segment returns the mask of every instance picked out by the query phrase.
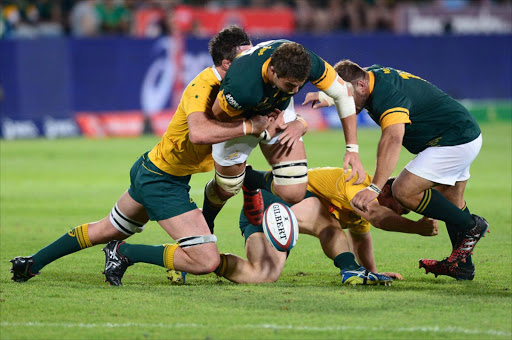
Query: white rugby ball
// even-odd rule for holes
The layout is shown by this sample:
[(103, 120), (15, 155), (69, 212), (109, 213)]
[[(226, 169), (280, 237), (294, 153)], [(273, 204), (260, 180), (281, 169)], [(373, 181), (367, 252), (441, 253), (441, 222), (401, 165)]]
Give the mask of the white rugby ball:
[(262, 225), (267, 240), (276, 250), (284, 252), (291, 250), (297, 243), (299, 231), (297, 219), (289, 207), (281, 203), (276, 202), (272, 204), (265, 210)]

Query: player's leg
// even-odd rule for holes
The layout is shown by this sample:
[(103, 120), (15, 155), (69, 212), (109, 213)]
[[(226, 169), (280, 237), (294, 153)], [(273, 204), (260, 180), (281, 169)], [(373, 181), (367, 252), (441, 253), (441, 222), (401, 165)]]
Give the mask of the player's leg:
[(245, 175), (245, 163), (249, 155), (259, 142), (259, 138), (251, 135), (249, 135), (212, 145), (212, 155), (215, 161), (215, 174), (214, 179), (207, 183), (204, 192), (203, 214), (211, 232), (213, 233), (214, 227), (214, 220), (228, 199), (238, 193), (242, 187)]
[[(132, 198), (126, 191), (112, 209), (109, 215), (99, 221), (83, 224), (72, 229), (53, 242), (32, 255), (27, 257), (17, 257), (11, 260), (12, 266), (11, 271), (13, 274), (12, 280), (19, 282), (23, 282), (38, 274), (41, 269), (45, 266), (59, 258), (98, 244), (105, 243), (115, 239), (122, 240), (132, 235), (136, 232), (140, 232), (144, 229), (144, 225), (148, 220), (147, 214), (143, 206)], [(141, 160), (140, 158), (133, 166), (137, 167)]]
[(261, 231), (252, 233), (247, 239), (245, 245), (247, 260), (233, 254), (221, 254), (222, 261), (225, 265), (218, 268), (224, 267), (223, 270), (219, 270), (217, 274), (231, 281), (239, 283), (253, 283), (274, 282), (278, 280), (284, 266), (287, 256), (286, 252), (280, 252), (273, 248), (266, 239), (262, 229)]
[(210, 233), (201, 212), (189, 195), (190, 188), (189, 184), (190, 176), (174, 176), (163, 172), (144, 156), (143, 164), (132, 172), (132, 185), (129, 192), (132, 197), (143, 204), (150, 219), (157, 221), (170, 236), (177, 241), (177, 244), (170, 244), (153, 246), (128, 244), (120, 241), (112, 241), (104, 248), (106, 255), (105, 276), (112, 285), (121, 285), (122, 276), (129, 265), (139, 262), (154, 264), (170, 269), (175, 269), (198, 274), (203, 274), (213, 271), (219, 263), (219, 255), (215, 244), (216, 238)]
[[(300, 202), (304, 197), (307, 187), (307, 164), (306, 153), (302, 138), (297, 141), (293, 149), (279, 143), (279, 133), (269, 141), (260, 141), (260, 147), (267, 161), (272, 168), (273, 180), (272, 187), (272, 192), (288, 203), (293, 204)], [(283, 118), (285, 123), (289, 123), (297, 119), (292, 99), (284, 114)], [(302, 122), (297, 124), (303, 128)]]
[(334, 261), (334, 265), (341, 270), (346, 269), (354, 270), (360, 267), (356, 261), (354, 255), (351, 251), (347, 237), (336, 218), (330, 214), (328, 210), (323, 206), (318, 198), (314, 197), (308, 197), (291, 207), (297, 219), (299, 226), (299, 232), (302, 234), (307, 234), (318, 238), (320, 242), (322, 249), (327, 257)]
[[(425, 268), (427, 274), (431, 272), (437, 277), (439, 275), (445, 275), (450, 276), (458, 280), (472, 280), (475, 275), (475, 267), (472, 260), (472, 256), (470, 254), (465, 260), (460, 262), (455, 266), (449, 265), (445, 259), (441, 261), (425, 259), (420, 260), (420, 267)], [(468, 208), (464, 199), (464, 193), (467, 182), (467, 180), (459, 181), (453, 186), (441, 185), (436, 187), (435, 189), (442, 193), (449, 200), (464, 211), (470, 213), (469, 208)], [(456, 247), (458, 242), (458, 235), (456, 227), (446, 222), (447, 229), (453, 249)]]
[(455, 229), (457, 233), (466, 235), (471, 239), (467, 245), (464, 237), (458, 237), (458, 244), (448, 261), (454, 263), (464, 260), (471, 252), (479, 239), (487, 230), (488, 226), (485, 220), (477, 216), (470, 214), (468, 210), (461, 210), (459, 206), (453, 203), (439, 191), (432, 188), (438, 184), (453, 186), (458, 182), (469, 179), (469, 167), (481, 148), (481, 136), (474, 141), (463, 145), (444, 147), (435, 147), (429, 148), (420, 153), (415, 159), (408, 164), (398, 177), (393, 185), (393, 195), (402, 205), (408, 208), (428, 217), (444, 221)]

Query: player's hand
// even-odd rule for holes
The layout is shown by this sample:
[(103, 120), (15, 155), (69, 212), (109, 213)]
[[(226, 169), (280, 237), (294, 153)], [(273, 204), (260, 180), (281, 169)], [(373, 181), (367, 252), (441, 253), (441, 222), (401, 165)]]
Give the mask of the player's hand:
[(424, 216), (416, 222), (417, 228), (417, 233), (422, 236), (434, 236), (438, 235), (439, 229), (437, 220), (433, 219)]
[(274, 119), (267, 116), (260, 115), (256, 115), (250, 119), (252, 123), (252, 134), (258, 136), (269, 127), (270, 124)]
[(352, 171), (350, 175), (346, 180), (346, 182), (350, 181), (357, 173), (358, 177), (357, 180), (352, 184), (354, 185), (361, 184), (366, 177), (366, 173), (360, 160), (358, 152), (349, 152), (347, 151), (344, 156), (344, 161), (343, 168), (345, 173), (347, 173), (349, 165), (352, 167)]
[(369, 204), (378, 197), (378, 194), (366, 188), (357, 193), (353, 198), (351, 202), (356, 208), (364, 212), (367, 212)]
[(284, 124), (284, 111), (282, 111), (278, 109), (274, 109), (273, 112), (268, 113), (267, 115), (269, 118), (269, 124), (267, 128), (270, 138), (272, 138), (282, 131), (282, 128), (281, 128)]
[(403, 278), (401, 274), (392, 272), (381, 272), (383, 273), (378, 273), (384, 275), (385, 275), (394, 279), (401, 280), (403, 280)]
[(285, 147), (293, 150), (300, 139), (306, 131), (305, 126), (299, 120), (295, 120), (288, 123), (285, 123), (280, 126), (280, 128), (283, 132), (280, 135), (278, 139), (279, 144)]
[(304, 102), (301, 104), (304, 105), (311, 103), (312, 108), (316, 109), (324, 107), (329, 107), (329, 104), (324, 100), (320, 101), (319, 98), (319, 92), (309, 92), (308, 94), (307, 92)]

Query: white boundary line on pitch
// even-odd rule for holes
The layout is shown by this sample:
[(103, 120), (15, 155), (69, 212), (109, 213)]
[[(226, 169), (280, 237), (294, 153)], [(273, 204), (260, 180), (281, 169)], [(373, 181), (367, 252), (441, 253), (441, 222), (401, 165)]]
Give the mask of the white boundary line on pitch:
[[(469, 334), (477, 335), (481, 334), (499, 336), (512, 336), (510, 332), (495, 330), (486, 330), (470, 329), (459, 327), (400, 327), (396, 328), (376, 327), (348, 326), (336, 326), (332, 327), (328, 326), (323, 327), (311, 326), (278, 325), (274, 324), (248, 324), (246, 325), (233, 325), (230, 327), (239, 328), (264, 329), (287, 330), (313, 331), (317, 332), (328, 331), (348, 331), (352, 330), (365, 331), (400, 332), (446, 333)], [(113, 328), (136, 327), (159, 328), (209, 328), (209, 326), (191, 323), (179, 323), (171, 324), (157, 323), (153, 324), (147, 323), (103, 323), (99, 324), (95, 323), (55, 323), (33, 322), (1, 322), (0, 326), (13, 327), (56, 327), (79, 328)]]

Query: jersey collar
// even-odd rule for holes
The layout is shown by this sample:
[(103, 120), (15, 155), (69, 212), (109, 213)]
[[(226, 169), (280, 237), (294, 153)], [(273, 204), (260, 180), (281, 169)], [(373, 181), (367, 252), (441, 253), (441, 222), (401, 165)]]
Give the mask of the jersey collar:
[(268, 58), (263, 64), (261, 72), (262, 72), (262, 77), (265, 83), (269, 83), (269, 80), (267, 72), (269, 63), (270, 63), (271, 58)]
[(375, 77), (372, 71), (368, 71), (369, 79), (369, 93), (371, 94), (373, 92), (375, 81)]
[(214, 73), (216, 77), (219, 81), (220, 83), (222, 80), (222, 78), (217, 70), (216, 70), (215, 66), (216, 65), (212, 66), (213, 73)]

